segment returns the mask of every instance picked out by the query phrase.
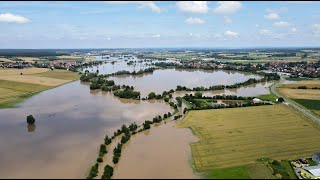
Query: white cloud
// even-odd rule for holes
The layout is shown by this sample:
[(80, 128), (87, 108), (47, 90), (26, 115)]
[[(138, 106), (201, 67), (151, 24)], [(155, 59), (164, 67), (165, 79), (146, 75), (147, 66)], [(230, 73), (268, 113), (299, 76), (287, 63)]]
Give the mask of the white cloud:
[(224, 19), (225, 23), (232, 23), (232, 19), (226, 16), (224, 16)]
[(281, 17), (276, 13), (270, 13), (266, 15), (264, 15), (265, 20), (266, 19), (271, 20), (279, 19)]
[(236, 12), (241, 9), (242, 5), (241, 2), (237, 1), (218, 1), (219, 6), (213, 10), (215, 13), (222, 14), (231, 14)]
[(108, 37), (107, 40), (109, 41), (113, 38)]
[(273, 23), (274, 26), (279, 27), (286, 27), (290, 26), (290, 23), (283, 21), (279, 21), (281, 22), (277, 22)]
[(151, 36), (154, 38), (160, 38), (160, 34), (155, 34)]
[(256, 24), (255, 27), (260, 27), (260, 25), (258, 24)]
[(320, 34), (320, 24), (313, 24), (312, 26), (312, 30), (314, 34)]
[(3, 13), (5, 14), (0, 14), (0, 22), (16, 23), (27, 23), (31, 21), (29, 19), (22, 16), (16, 15), (9, 13)]
[(190, 24), (204, 24), (205, 22), (206, 21), (199, 18), (191, 18), (193, 17), (187, 19), (186, 18), (185, 23)]
[(207, 5), (207, 1), (178, 1), (176, 4), (177, 7), (180, 11), (194, 13), (207, 13), (209, 9)]
[(296, 28), (292, 28), (291, 31), (292, 32), (296, 32), (298, 30)]
[(236, 37), (240, 34), (239, 33), (228, 30), (224, 32), (224, 35), (230, 37)]
[(118, 5), (120, 5), (132, 3), (138, 4), (140, 5), (139, 8), (148, 8), (155, 12), (160, 13), (161, 11), (160, 7), (159, 7), (152, 1), (103, 1), (106, 3)]

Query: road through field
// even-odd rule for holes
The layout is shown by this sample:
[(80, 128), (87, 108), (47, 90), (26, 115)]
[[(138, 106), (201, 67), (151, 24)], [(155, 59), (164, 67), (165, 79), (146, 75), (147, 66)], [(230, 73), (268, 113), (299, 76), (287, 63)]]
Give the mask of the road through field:
[(281, 96), (277, 91), (276, 93), (276, 88), (280, 86), (284, 81), (286, 79), (281, 78), (281, 80), (273, 85), (272, 84), (271, 89), (272, 93), (273, 93), (278, 97), (282, 97), (286, 102), (292, 106), (297, 110), (309, 117), (316, 121), (316, 122), (320, 123), (320, 119), (309, 112), (301, 108), (295, 104), (293, 103), (283, 96)]

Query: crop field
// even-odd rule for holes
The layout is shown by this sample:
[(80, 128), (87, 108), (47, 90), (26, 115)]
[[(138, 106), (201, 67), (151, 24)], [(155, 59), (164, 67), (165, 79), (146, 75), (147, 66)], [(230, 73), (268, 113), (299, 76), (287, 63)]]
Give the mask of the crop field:
[[(78, 74), (70, 71), (62, 70), (58, 70), (50, 71), (44, 68), (31, 68), (29, 69), (8, 69), (0, 70), (0, 108), (13, 107), (17, 103), (41, 91), (49, 89), (53, 87), (58, 86), (79, 78)], [(23, 75), (19, 75), (22, 71)]]
[(283, 88), (279, 88), (279, 91), (288, 97), (294, 99), (308, 99), (312, 100), (316, 99), (320, 99), (320, 89), (295, 89)]
[(295, 159), (301, 157), (308, 157), (313, 153), (319, 151), (320, 147), (320, 132), (319, 128), (303, 115), (290, 108), (289, 106), (282, 104), (268, 106), (260, 106), (240, 108), (209, 110), (190, 111), (186, 117), (182, 121), (178, 123), (177, 127), (184, 128), (191, 128), (195, 135), (199, 137), (199, 141), (195, 143), (191, 144), (192, 154), (196, 170), (200, 172), (215, 169), (241, 166), (256, 163), (259, 158), (269, 158), (277, 160)]
[(281, 87), (286, 88), (298, 88), (300, 86), (306, 86), (308, 88), (313, 88), (315, 87), (320, 88), (320, 80), (303, 80), (301, 81), (297, 81), (296, 83), (292, 84), (286, 84)]
[(319, 115), (320, 118), (320, 100), (318, 97), (318, 100), (314, 100), (298, 99), (292, 99), (296, 102), (309, 109), (318, 115)]

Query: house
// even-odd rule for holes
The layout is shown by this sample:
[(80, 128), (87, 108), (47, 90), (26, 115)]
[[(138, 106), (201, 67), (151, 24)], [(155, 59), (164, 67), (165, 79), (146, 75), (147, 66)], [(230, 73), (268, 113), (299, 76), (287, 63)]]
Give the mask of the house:
[(316, 166), (312, 166), (304, 167), (302, 168), (300, 173), (303, 178), (306, 179), (320, 179), (320, 165)]
[(318, 164), (319, 166), (320, 164), (320, 153), (314, 153), (312, 157), (312, 160)]
[(222, 100), (217, 100), (217, 103), (212, 104), (215, 106), (224, 107), (228, 105), (224, 103), (223, 104)]
[(255, 98), (252, 100), (254, 104), (263, 102), (261, 99)]

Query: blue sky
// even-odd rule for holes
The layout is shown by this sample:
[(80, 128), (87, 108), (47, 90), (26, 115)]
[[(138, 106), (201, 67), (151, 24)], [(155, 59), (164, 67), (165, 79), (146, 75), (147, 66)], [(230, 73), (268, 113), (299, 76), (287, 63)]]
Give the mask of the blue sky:
[(126, 1), (120, 2), (108, 1), (50, 2), (40, 1), (28, 2), (18, 1), (12, 2), (1, 1), (0, 6), (0, 48), (131, 48), (176, 47), (228, 47), (232, 48), (251, 47), (265, 47), (320, 46), (320, 2), (312, 1), (293, 1), (269, 2), (258, 1), (254, 2), (246, 1), (171, 1), (166, 2), (150, 1)]

